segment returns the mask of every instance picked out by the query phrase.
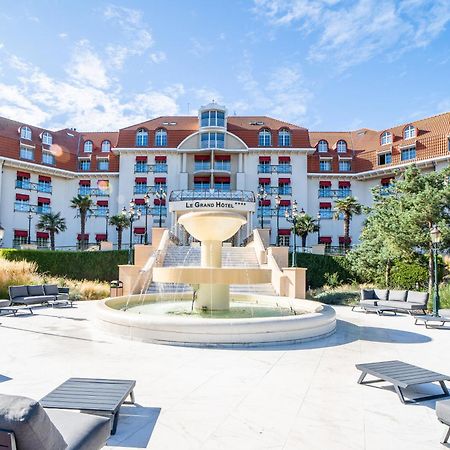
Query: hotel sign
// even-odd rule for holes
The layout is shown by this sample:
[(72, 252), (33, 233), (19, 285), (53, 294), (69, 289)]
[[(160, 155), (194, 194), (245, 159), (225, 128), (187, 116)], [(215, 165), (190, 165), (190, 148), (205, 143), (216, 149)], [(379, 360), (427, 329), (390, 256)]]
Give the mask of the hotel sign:
[(255, 202), (249, 202), (229, 200), (202, 199), (204, 200), (193, 200), (175, 201), (169, 203), (169, 212), (182, 211), (184, 212), (202, 210), (200, 211), (209, 210), (224, 210), (238, 212), (255, 212)]

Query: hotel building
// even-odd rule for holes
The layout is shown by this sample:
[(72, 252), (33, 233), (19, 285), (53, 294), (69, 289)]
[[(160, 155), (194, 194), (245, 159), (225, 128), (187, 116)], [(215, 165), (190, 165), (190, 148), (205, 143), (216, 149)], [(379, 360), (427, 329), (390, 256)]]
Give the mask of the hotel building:
[[(314, 218), (320, 214), (320, 233), (309, 234), (307, 245), (322, 243), (331, 248), (343, 246), (343, 220), (333, 217), (335, 200), (351, 195), (364, 205), (371, 205), (373, 186), (388, 186), (397, 172), (414, 163), (423, 171), (439, 170), (449, 165), (450, 157), (450, 112), (381, 130), (364, 129), (340, 132), (318, 132), (265, 116), (228, 116), (226, 108), (214, 103), (200, 108), (197, 116), (175, 116), (159, 117), (112, 132), (83, 132), (70, 128), (54, 131), (0, 117), (0, 224), (4, 229), (3, 247), (18, 247), (29, 242), (40, 247), (48, 247), (49, 235), (35, 227), (41, 213), (60, 212), (67, 222), (67, 230), (56, 237), (57, 248), (73, 248), (82, 240), (92, 243), (118, 240), (115, 228), (108, 225), (108, 218), (120, 212), (132, 199), (143, 215), (132, 224), (133, 242), (143, 242), (153, 226), (169, 227), (182, 241), (187, 239), (186, 233), (176, 225), (177, 210), (169, 207), (171, 202), (210, 200), (256, 202), (255, 211), (248, 210), (248, 222), (234, 239), (237, 246), (249, 235), (252, 227), (271, 229), (271, 241), (292, 246), (290, 225), (285, 218), (285, 211), (291, 209), (294, 203)], [(87, 220), (85, 236), (80, 235), (80, 223), (70, 201), (76, 194), (91, 195), (95, 207)], [(356, 215), (351, 222), (351, 242), (357, 244), (364, 217)], [(124, 243), (128, 242), (127, 230), (124, 234)]]

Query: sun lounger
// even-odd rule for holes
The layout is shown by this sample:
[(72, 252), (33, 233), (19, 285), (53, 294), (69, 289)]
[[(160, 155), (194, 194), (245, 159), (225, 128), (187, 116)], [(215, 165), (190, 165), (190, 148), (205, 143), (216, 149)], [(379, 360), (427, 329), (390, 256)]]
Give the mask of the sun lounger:
[[(442, 374), (438, 373), (396, 360), (388, 361), (361, 364), (357, 364), (356, 368), (362, 372), (358, 382), (360, 384), (368, 384), (385, 381), (392, 384), (402, 403), (415, 403), (421, 401), (445, 397), (450, 395), (444, 381), (450, 381), (450, 377)], [(444, 393), (442, 394), (422, 397), (420, 398), (405, 400), (402, 390), (412, 386), (428, 383), (439, 382)], [(369, 381), (363, 381), (368, 374), (375, 376), (377, 379)]]
[(0, 395), (0, 450), (36, 450), (40, 449), (63, 450), (99, 450), (104, 447), (110, 435), (110, 418), (59, 410), (45, 410), (39, 402), (25, 397), (6, 395)]
[(450, 400), (446, 400), (444, 401), (440, 401), (436, 403), (436, 414), (439, 421), (448, 427), (445, 432), (441, 442), (444, 444), (448, 443), (450, 436)]

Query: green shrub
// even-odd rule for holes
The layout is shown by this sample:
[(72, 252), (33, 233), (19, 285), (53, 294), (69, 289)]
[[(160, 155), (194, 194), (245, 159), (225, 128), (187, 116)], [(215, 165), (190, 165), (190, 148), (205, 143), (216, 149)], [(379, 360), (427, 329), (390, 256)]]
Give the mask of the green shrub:
[(127, 251), (96, 251), (98, 252), (64, 251), (30, 250), (0, 249), (0, 257), (9, 260), (23, 260), (36, 263), (38, 272), (54, 276), (61, 276), (78, 280), (91, 280), (110, 281), (118, 278), (118, 264), (127, 264)]
[(309, 298), (326, 304), (335, 305), (341, 305), (356, 304), (359, 300), (360, 296), (359, 287), (358, 285), (342, 285), (337, 287), (333, 287), (326, 285), (321, 288), (309, 291)]
[(415, 290), (426, 290), (428, 281), (428, 269), (422, 265), (415, 263), (397, 262), (393, 267), (391, 273), (391, 288)]
[(442, 283), (440, 286), (439, 294), (440, 298), (440, 308), (445, 309), (450, 309), (450, 283)]
[(331, 281), (332, 285), (339, 281), (341, 283), (351, 283), (355, 281), (356, 275), (351, 271), (350, 266), (345, 256), (320, 255), (304, 253), (297, 253), (296, 258), (296, 263), (297, 267), (303, 267), (307, 268), (307, 282), (308, 288), (312, 289), (320, 287)]

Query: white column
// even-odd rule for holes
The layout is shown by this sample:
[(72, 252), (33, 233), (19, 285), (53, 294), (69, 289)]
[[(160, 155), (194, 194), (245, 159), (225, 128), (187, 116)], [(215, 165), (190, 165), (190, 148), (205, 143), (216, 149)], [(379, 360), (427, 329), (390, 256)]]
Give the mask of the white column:
[(243, 172), (243, 153), (239, 153), (238, 158), (238, 172)]
[(182, 172), (186, 172), (187, 162), (187, 155), (184, 151), (182, 154)]

